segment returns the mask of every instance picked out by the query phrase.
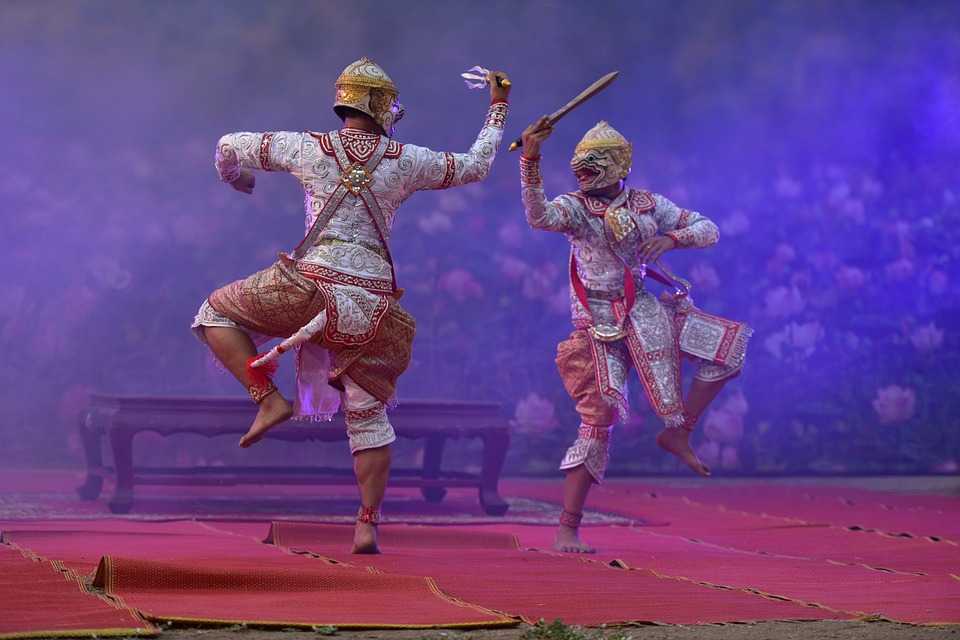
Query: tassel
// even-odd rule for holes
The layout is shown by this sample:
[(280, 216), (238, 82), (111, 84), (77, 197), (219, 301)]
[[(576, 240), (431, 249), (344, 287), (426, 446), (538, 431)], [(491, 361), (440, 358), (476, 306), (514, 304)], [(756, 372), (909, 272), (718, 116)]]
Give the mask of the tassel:
[(257, 354), (248, 359), (246, 366), (246, 371), (250, 385), (259, 387), (271, 384), (273, 375), (276, 373), (279, 364), (275, 361), (269, 361), (258, 367), (253, 366), (256, 361), (260, 359), (263, 354)]

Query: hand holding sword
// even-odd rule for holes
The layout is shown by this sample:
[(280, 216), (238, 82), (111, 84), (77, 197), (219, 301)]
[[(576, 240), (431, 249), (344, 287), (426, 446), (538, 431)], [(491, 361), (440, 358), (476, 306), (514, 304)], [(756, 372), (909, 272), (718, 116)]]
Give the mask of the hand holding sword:
[[(525, 130), (522, 136), (513, 142), (509, 147), (509, 151), (513, 151), (522, 146), (525, 147), (524, 155), (529, 158), (533, 158), (539, 155), (539, 144), (551, 134), (553, 126), (562, 118), (574, 109), (607, 87), (615, 80), (620, 72), (614, 71), (603, 76), (562, 107), (548, 116), (544, 116)], [(537, 145), (537, 151), (533, 153), (526, 149), (527, 140)]]

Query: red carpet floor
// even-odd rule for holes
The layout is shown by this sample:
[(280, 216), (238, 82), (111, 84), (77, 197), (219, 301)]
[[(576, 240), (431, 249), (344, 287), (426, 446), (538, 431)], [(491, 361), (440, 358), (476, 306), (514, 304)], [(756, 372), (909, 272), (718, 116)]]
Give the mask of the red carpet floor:
[(71, 521), (2, 523), (4, 539), (45, 558), (54, 559), (73, 571), (88, 574), (96, 568), (95, 584), (111, 597), (155, 620), (239, 623), (285, 626), (392, 627), (400, 628), (441, 626), (458, 627), (497, 626), (513, 622), (504, 616), (453, 600), (437, 588), (434, 582), (420, 575), (387, 575), (302, 557), (229, 533), (216, 530), (198, 521), (158, 522), (104, 520), (95, 522)]
[[(138, 618), (289, 626), (392, 627), (484, 627), (555, 618), (584, 626), (638, 621), (687, 624), (768, 620), (850, 619), (875, 616), (910, 623), (960, 623), (960, 500), (939, 496), (914, 496), (839, 487), (740, 485), (734, 488), (698, 482), (668, 483), (611, 481), (592, 492), (585, 538), (600, 549), (595, 556), (576, 557), (551, 552), (553, 528), (519, 522), (477, 523), (469, 494), (451, 492), (451, 501), (423, 507), (424, 524), (385, 523), (382, 527), (383, 556), (350, 556), (350, 526), (330, 523), (322, 510), (307, 521), (269, 518), (225, 519), (221, 510), (203, 513), (205, 494), (198, 492), (180, 505), (175, 494), (167, 499), (173, 512), (189, 507), (200, 520), (148, 520), (107, 516), (103, 502), (85, 504), (82, 520), (56, 509), (69, 498), (52, 483), (33, 496), (23, 491), (13, 500), (18, 514), (33, 499), (41, 519), (0, 514), (4, 545), (0, 547), (0, 638), (61, 630), (90, 635), (151, 633), (151, 627)], [(556, 513), (560, 482), (515, 480), (504, 482), (503, 493), (530, 513)], [(417, 522), (416, 495), (391, 491), (384, 509), (389, 518), (395, 505), (402, 521)], [(322, 505), (352, 502), (349, 488), (338, 497), (324, 487)], [(243, 488), (230, 495), (231, 508), (242, 508)]]
[(134, 612), (103, 599), (89, 595), (76, 575), (44, 560), (28, 557), (10, 545), (0, 545), (0, 638), (52, 637), (81, 635), (90, 636), (120, 636), (155, 635), (159, 631)]

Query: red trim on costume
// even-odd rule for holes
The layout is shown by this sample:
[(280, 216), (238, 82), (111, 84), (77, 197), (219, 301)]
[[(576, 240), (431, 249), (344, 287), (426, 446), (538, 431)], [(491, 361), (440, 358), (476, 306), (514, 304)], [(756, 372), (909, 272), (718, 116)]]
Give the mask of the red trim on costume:
[(583, 424), (578, 429), (578, 436), (585, 438), (604, 441), (609, 440), (610, 426), (598, 426)]
[(652, 211), (656, 208), (656, 202), (651, 193), (647, 191), (635, 189), (630, 189), (628, 196), (628, 204), (630, 209), (640, 213)]
[[(376, 143), (372, 149), (366, 150), (366, 141), (355, 145), (349, 141), (353, 131), (357, 133), (357, 139), (361, 136), (376, 136), (379, 142), (380, 135), (353, 129), (342, 129), (341, 135), (348, 158), (355, 162), (365, 163), (376, 148)], [(336, 158), (336, 154), (330, 141), (329, 133), (321, 133), (309, 132), (311, 136), (318, 140), (321, 151), (326, 155)], [(394, 140), (389, 140), (383, 158), (396, 159), (401, 157), (403, 150), (403, 144)]]
[(274, 133), (270, 132), (263, 134), (259, 148), (259, 162), (263, 170), (269, 171), (273, 171), (272, 165), (270, 159), (270, 147)]
[(448, 152), (444, 152), (445, 164), (445, 172), (439, 188), (444, 189), (448, 188), (452, 183), (455, 177), (456, 163), (453, 154)]
[(354, 423), (364, 421), (385, 414), (385, 407), (381, 404), (376, 405), (376, 406), (360, 410), (347, 410), (345, 413), (345, 418), (348, 423)]
[(392, 294), (396, 289), (392, 281), (363, 277), (345, 273), (320, 264), (300, 261), (296, 266), (299, 273), (311, 280), (358, 287), (378, 294)]
[(326, 339), (336, 344), (351, 346), (364, 344), (373, 339), (376, 335), (389, 307), (389, 302), (386, 296), (378, 296), (377, 306), (373, 309), (369, 330), (359, 335), (342, 333), (338, 329), (340, 315), (336, 302), (336, 296), (323, 285), (319, 285), (318, 290), (324, 298), (325, 303), (324, 307), (328, 315), (328, 321), (323, 335)]
[(269, 385), (272, 381), (272, 377), (276, 372), (278, 368), (278, 363), (275, 359), (259, 367), (253, 367), (253, 363), (266, 354), (256, 354), (248, 359), (246, 365), (246, 371), (250, 385), (261, 386)]

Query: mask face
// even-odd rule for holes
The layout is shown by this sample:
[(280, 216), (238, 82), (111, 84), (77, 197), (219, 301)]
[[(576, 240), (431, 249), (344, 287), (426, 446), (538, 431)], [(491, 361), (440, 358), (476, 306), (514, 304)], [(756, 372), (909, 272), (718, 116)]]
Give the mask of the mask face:
[(605, 187), (617, 182), (621, 177), (609, 152), (605, 150), (590, 150), (583, 154), (575, 156), (571, 161), (571, 167), (575, 175), (581, 191), (589, 191)]

